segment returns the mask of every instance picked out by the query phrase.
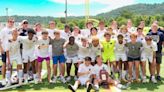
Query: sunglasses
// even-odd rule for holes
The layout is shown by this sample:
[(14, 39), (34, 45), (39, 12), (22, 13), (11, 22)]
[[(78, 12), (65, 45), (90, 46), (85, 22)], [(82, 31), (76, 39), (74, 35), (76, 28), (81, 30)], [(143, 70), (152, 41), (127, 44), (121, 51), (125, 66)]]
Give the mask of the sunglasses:
[(14, 21), (9, 21), (9, 23), (14, 23)]
[(23, 24), (28, 24), (28, 22), (24, 22)]

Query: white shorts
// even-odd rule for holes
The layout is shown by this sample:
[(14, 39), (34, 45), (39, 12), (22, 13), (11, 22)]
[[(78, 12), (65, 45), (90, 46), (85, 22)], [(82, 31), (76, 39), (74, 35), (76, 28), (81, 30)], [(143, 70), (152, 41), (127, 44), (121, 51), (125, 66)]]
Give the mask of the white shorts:
[(75, 57), (66, 57), (67, 59), (66, 63), (78, 63), (78, 56), (73, 56)]
[(153, 60), (153, 55), (143, 54), (141, 54), (141, 60), (142, 62), (147, 61), (149, 61), (151, 64)]
[(81, 61), (79, 62), (83, 62), (85, 57), (79, 56), (78, 57), (78, 62)]
[(26, 51), (25, 53), (24, 51), (22, 55), (23, 63), (26, 63), (34, 61), (36, 58), (35, 53), (34, 52)]
[(119, 60), (126, 61), (127, 61), (127, 57), (126, 54), (116, 54), (115, 57), (116, 57), (116, 61), (121, 61)]
[(23, 63), (21, 57), (22, 56), (17, 56), (15, 57), (16, 56), (10, 58), (10, 62), (12, 65), (14, 61), (15, 62), (16, 60), (17, 65), (22, 65)]
[(96, 56), (91, 56), (92, 61), (90, 62), (95, 62)]
[(78, 78), (79, 82), (80, 80), (81, 85), (86, 85), (86, 82), (89, 81), (89, 78)]

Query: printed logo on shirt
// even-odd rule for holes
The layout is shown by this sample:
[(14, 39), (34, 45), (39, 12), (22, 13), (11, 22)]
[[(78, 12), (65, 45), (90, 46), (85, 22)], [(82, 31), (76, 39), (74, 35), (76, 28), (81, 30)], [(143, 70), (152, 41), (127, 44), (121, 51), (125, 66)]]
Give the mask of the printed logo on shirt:
[(159, 41), (159, 35), (151, 35), (151, 36), (154, 42), (155, 41), (157, 44)]

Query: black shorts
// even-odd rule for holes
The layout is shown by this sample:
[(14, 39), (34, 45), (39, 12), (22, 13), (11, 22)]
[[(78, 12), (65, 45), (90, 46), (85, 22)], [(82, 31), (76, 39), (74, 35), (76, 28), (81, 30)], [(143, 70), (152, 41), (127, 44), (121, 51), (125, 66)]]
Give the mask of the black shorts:
[(6, 63), (6, 57), (7, 59), (6, 53), (5, 51), (2, 55), (1, 53), (2, 57), (2, 62), (5, 63)]
[(127, 57), (129, 63), (129, 60), (131, 62), (136, 61), (140, 61), (140, 57), (135, 58), (129, 57)]
[(157, 64), (161, 64), (162, 62), (162, 53), (156, 53), (156, 62)]

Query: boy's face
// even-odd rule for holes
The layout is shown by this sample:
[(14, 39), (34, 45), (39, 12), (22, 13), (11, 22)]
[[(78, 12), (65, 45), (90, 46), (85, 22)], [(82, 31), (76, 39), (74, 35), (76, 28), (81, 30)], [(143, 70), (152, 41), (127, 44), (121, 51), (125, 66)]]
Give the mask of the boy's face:
[(143, 30), (142, 29), (138, 29), (137, 33), (138, 31), (138, 34), (142, 34)]
[(71, 45), (73, 45), (75, 40), (74, 38), (70, 38), (69, 41)]
[(136, 36), (132, 36), (130, 37), (132, 42), (135, 42), (137, 38)]
[(151, 40), (146, 40), (146, 43), (149, 45), (151, 45)]
[(44, 33), (43, 35), (42, 33), (42, 37), (45, 39), (48, 38), (48, 34)]
[(88, 29), (90, 29), (94, 26), (93, 25), (92, 23), (88, 23), (87, 26)]
[(86, 45), (87, 44), (87, 40), (83, 39), (82, 42), (83, 45)]
[(109, 41), (111, 37), (110, 35), (106, 35), (105, 37), (106, 41)]
[(85, 61), (85, 65), (88, 66), (91, 64), (91, 61)]
[(14, 30), (12, 34), (13, 37), (18, 37), (18, 33), (17, 30)]
[(121, 45), (123, 42), (123, 38), (121, 36), (119, 39), (118, 37), (118, 41)]
[(60, 38), (60, 33), (55, 33), (55, 38)]
[(93, 40), (92, 43), (94, 46), (98, 46), (99, 44), (99, 40)]
[(31, 40), (32, 39), (34, 34), (32, 33), (28, 33), (28, 38)]
[(98, 57), (96, 61), (97, 61), (98, 64), (102, 63), (102, 57)]

